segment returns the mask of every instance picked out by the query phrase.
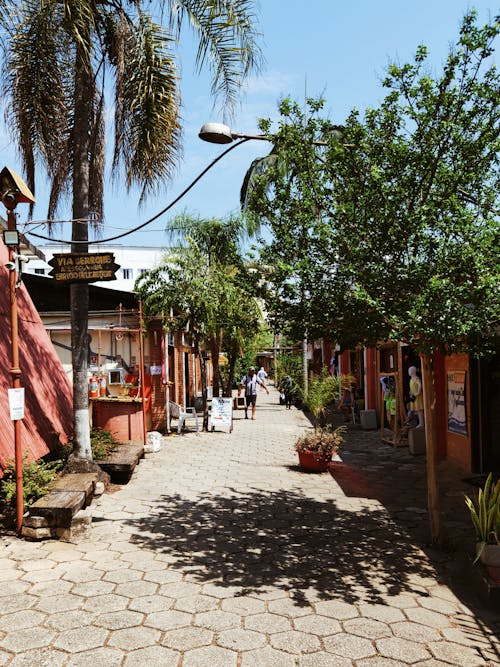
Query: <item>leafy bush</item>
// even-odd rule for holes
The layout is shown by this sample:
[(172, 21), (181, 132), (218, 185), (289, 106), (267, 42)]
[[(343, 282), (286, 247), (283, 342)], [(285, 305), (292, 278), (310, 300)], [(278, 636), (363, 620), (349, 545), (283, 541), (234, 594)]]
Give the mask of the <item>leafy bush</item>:
[(109, 454), (117, 449), (120, 443), (112, 434), (109, 430), (105, 430), (100, 428), (93, 428), (90, 433), (92, 457), (96, 460), (106, 458)]
[(331, 459), (332, 455), (340, 450), (343, 440), (343, 434), (346, 430), (346, 426), (340, 426), (333, 430), (330, 428), (318, 428), (314, 431), (303, 436), (298, 439), (295, 444), (295, 450), (298, 452), (312, 451), (317, 459)]
[[(63, 461), (44, 461), (43, 459), (36, 461), (28, 462), (24, 458), (23, 465), (23, 497), (24, 507), (29, 507), (40, 498), (47, 494), (51, 483), (57, 476), (58, 471), (62, 468)], [(14, 521), (16, 514), (16, 471), (14, 462), (9, 462), (4, 472), (4, 476), (0, 481), (0, 510), (6, 525), (11, 525)]]
[(478, 542), (475, 562), (479, 559), (484, 548), (488, 544), (500, 544), (500, 480), (494, 484), (493, 476), (491, 472), (487, 478), (484, 487), (479, 489), (477, 497), (474, 502), (469, 496), (465, 495), (465, 502), (470, 512), (471, 518)]

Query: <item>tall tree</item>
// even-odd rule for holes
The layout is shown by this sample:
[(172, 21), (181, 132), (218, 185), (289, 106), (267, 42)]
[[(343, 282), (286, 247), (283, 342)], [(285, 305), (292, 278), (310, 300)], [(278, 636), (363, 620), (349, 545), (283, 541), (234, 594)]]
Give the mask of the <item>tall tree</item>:
[(183, 215), (175, 218), (170, 225), (172, 233), (181, 241), (166, 256), (162, 264), (150, 271), (144, 272), (137, 281), (136, 288), (143, 301), (144, 310), (147, 315), (157, 316), (174, 310), (175, 317), (167, 325), (178, 331), (189, 330), (201, 367), (202, 392), (205, 412), (204, 426), (208, 425), (206, 408), (207, 386), (204, 352), (205, 347), (210, 350), (214, 377), (214, 395), (219, 395), (219, 359), (223, 343), (227, 347), (233, 375), (240, 344), (246, 334), (259, 326), (260, 310), (251, 288), (251, 282), (239, 251), (238, 242), (241, 232), (241, 221), (233, 218), (226, 221), (212, 219), (206, 220)]
[[(307, 256), (322, 241), (312, 259), (316, 288), (308, 293), (310, 318), (320, 332), (332, 331), (341, 344), (373, 344), (383, 340), (405, 341), (422, 354), (426, 424), (429, 505), (432, 539), (438, 540), (441, 533), (435, 461), (435, 404), (432, 362), (434, 351), (481, 353), (487, 351), (500, 318), (499, 287), (499, 184), (500, 75), (491, 60), (500, 31), (499, 17), (479, 28), (474, 11), (464, 17), (456, 45), (451, 47), (442, 71), (433, 77), (429, 70), (427, 49), (419, 47), (412, 63), (389, 66), (384, 85), (389, 92), (378, 109), (368, 109), (363, 118), (354, 110), (343, 125), (343, 140), (349, 149), (328, 131), (328, 120), (319, 122), (327, 147), (322, 150), (321, 167), (312, 159), (315, 152), (301, 116), (289, 116), (289, 104), (282, 108), (282, 124), (272, 136), (267, 122), (261, 128), (271, 137), (276, 152), (286, 148), (286, 158), (293, 163), (292, 176), (300, 185), (304, 206), (297, 213), (279, 192), (289, 184), (277, 171), (270, 190), (266, 177), (256, 178), (249, 201), (254, 213), (271, 222), (273, 237), (269, 252), (277, 250), (277, 266), (285, 249), (298, 230), (296, 223), (304, 211), (311, 222), (316, 209), (322, 221), (308, 233)], [(292, 304), (297, 303), (302, 254), (293, 257), (289, 269), (295, 294)], [(287, 298), (276, 301), (278, 312), (287, 313)], [(288, 287), (281, 289), (286, 298)]]
[[(240, 85), (249, 72), (259, 65), (259, 49), (256, 42), (255, 19), (252, 0), (166, 0), (153, 4), (136, 0), (97, 3), (92, 0), (28, 0), (20, 4), (12, 0), (2, 0), (0, 18), (4, 27), (7, 50), (4, 65), (10, 125), (19, 145), (28, 185), (35, 193), (35, 167), (44, 166), (51, 183), (48, 217), (52, 217), (62, 197), (69, 194), (72, 202), (72, 252), (88, 251), (89, 219), (95, 216), (102, 220), (104, 179), (106, 119), (105, 98), (110, 92), (114, 97), (114, 151), (112, 169), (115, 176), (124, 173), (127, 188), (139, 186), (141, 201), (164, 183), (178, 163), (181, 143), (180, 102), (174, 48), (186, 21), (198, 37), (197, 67), (208, 66), (212, 74), (212, 91), (229, 111), (234, 106)], [(88, 285), (72, 284), (71, 292), (72, 346), (75, 458), (91, 459), (88, 417), (87, 370), (88, 342)], [(155, 9), (166, 19), (164, 27), (154, 20), (149, 12)]]

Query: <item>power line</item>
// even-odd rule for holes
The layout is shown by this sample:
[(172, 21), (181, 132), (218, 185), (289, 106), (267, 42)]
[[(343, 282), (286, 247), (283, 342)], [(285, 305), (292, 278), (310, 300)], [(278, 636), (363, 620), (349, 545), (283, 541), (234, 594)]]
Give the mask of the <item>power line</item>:
[(27, 232), (32, 236), (53, 242), (53, 243), (91, 245), (97, 245), (116, 240), (136, 232), (148, 225), (160, 217), (177, 203), (216, 163), (231, 151), (243, 143), (250, 140), (250, 138), (243, 138), (232, 145), (217, 156), (175, 199), (158, 213), (138, 226), (126, 232), (104, 239), (89, 241), (73, 241), (53, 238), (32, 232)]

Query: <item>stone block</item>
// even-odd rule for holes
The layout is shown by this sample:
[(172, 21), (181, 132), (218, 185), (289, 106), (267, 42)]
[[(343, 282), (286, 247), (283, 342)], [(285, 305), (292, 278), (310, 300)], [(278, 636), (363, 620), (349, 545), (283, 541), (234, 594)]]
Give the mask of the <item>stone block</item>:
[(49, 538), (53, 537), (53, 529), (49, 527), (42, 527), (36, 528), (25, 526), (23, 525), (21, 532), (22, 536), (26, 538), (32, 540), (40, 540)]
[(361, 427), (365, 430), (372, 430), (377, 428), (377, 421), (376, 412), (373, 408), (368, 410), (361, 410), (360, 413)]
[(92, 517), (90, 510), (81, 509), (73, 518), (70, 527), (60, 527), (56, 528), (56, 535), (60, 540), (74, 543), (84, 539), (88, 539), (91, 533)]
[(412, 455), (426, 454), (426, 449), (425, 428), (413, 428), (408, 431), (408, 438), (409, 450)]
[(105, 486), (103, 482), (96, 482), (94, 490), (94, 495), (95, 497), (100, 496), (105, 492)]
[(23, 527), (27, 527), (36, 529), (49, 527), (51, 524), (49, 517), (39, 516), (32, 516), (28, 514), (23, 517)]

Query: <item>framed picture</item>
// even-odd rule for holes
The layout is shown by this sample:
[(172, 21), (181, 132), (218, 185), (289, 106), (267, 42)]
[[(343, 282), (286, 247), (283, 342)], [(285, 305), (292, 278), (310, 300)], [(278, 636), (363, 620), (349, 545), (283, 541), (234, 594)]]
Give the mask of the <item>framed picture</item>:
[(467, 436), (467, 425), (466, 402), (465, 390), (466, 386), (466, 371), (447, 371), (447, 378), (448, 414), (448, 431), (456, 434)]

